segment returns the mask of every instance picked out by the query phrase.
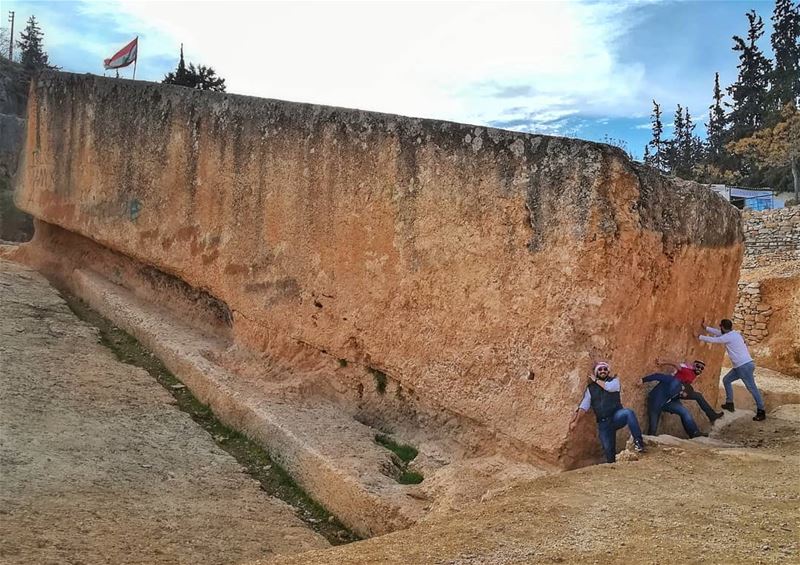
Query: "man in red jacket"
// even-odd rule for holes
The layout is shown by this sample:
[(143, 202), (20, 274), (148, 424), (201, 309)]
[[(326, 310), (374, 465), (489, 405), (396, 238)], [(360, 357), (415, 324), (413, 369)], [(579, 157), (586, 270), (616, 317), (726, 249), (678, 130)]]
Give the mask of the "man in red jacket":
[(723, 416), (724, 412), (716, 412), (700, 392), (695, 391), (692, 386), (693, 382), (701, 375), (705, 368), (705, 363), (700, 360), (696, 360), (691, 364), (687, 362), (678, 363), (657, 358), (656, 365), (669, 366), (674, 369), (674, 376), (683, 384), (683, 391), (680, 398), (696, 401), (711, 423)]

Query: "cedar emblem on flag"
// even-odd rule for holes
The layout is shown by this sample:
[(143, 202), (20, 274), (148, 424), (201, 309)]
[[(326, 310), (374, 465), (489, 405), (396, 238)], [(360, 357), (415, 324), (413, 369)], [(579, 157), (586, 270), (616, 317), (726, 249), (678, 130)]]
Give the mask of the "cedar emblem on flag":
[(116, 53), (110, 58), (104, 60), (104, 69), (117, 69), (125, 67), (136, 61), (138, 49), (138, 35), (136, 38)]

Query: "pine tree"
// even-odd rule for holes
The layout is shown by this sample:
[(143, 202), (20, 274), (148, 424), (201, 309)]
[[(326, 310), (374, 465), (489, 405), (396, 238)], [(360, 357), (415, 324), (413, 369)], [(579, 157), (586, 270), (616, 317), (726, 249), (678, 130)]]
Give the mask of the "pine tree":
[(43, 39), (44, 35), (38, 25), (35, 16), (30, 16), (27, 22), (26, 28), (20, 34), (21, 40), (16, 42), (20, 50), (20, 63), (28, 69), (32, 70), (36, 69), (53, 68), (49, 64), (48, 56), (43, 49)]
[(202, 65), (198, 65), (196, 69), (191, 62), (189, 65), (189, 71), (190, 75), (196, 76), (197, 80), (195, 88), (202, 90), (216, 91), (223, 92), (226, 90), (225, 84), (225, 79), (218, 77), (213, 68)]
[(693, 123), (688, 106), (684, 111), (683, 130), (680, 137), (680, 145), (681, 161), (684, 168), (682, 178), (692, 178), (692, 172), (697, 162), (699, 154), (700, 141), (694, 134), (695, 125)]
[(194, 83), (185, 65), (183, 49), (183, 44), (181, 44), (179, 61), (177, 66), (175, 72), (171, 72), (166, 75), (162, 83), (171, 84), (193, 88), (194, 87)]
[(649, 144), (646, 144), (644, 148), (643, 157), (643, 163), (648, 165), (652, 165), (652, 158), (650, 154), (649, 148)]
[(740, 36), (733, 36), (734, 44), (733, 50), (740, 52), (738, 69), (739, 73), (737, 81), (727, 89), (733, 100), (732, 109), (729, 117), (731, 139), (736, 140), (751, 134), (763, 125), (765, 118), (765, 111), (768, 107), (769, 97), (767, 89), (771, 70), (770, 63), (760, 50), (756, 43), (763, 34), (763, 22), (753, 9), (746, 14), (749, 22), (749, 28), (746, 42)]
[(666, 165), (665, 142), (662, 138), (663, 132), (663, 125), (661, 121), (661, 110), (659, 104), (653, 99), (653, 113), (651, 114), (652, 130), (653, 137), (647, 145), (653, 149), (652, 155), (648, 152), (646, 163), (660, 170), (664, 170)]
[(793, 102), (800, 105), (800, 3), (794, 6), (792, 0), (776, 0), (775, 6), (772, 18), (773, 24), (773, 31), (771, 38), (775, 64), (770, 79), (773, 108), (776, 114), (782, 110), (786, 104)]
[(666, 165), (671, 174), (684, 177), (686, 173), (686, 164), (683, 159), (683, 141), (685, 134), (685, 120), (682, 106), (678, 103), (673, 121), (673, 134), (672, 139), (666, 142)]
[(184, 59), (183, 46), (181, 43), (180, 58), (176, 70), (167, 74), (162, 82), (166, 84), (172, 84), (200, 90), (217, 91), (224, 92), (226, 87), (224, 83), (225, 79), (217, 77), (213, 68), (202, 65), (195, 66), (191, 62), (187, 68)]
[(719, 72), (715, 73), (715, 81), (713, 95), (714, 102), (709, 108), (709, 120), (707, 124), (707, 140), (706, 144), (707, 158), (707, 162), (716, 166), (720, 166), (723, 159), (726, 134), (726, 117), (723, 108), (723, 94), (720, 88), (719, 81)]

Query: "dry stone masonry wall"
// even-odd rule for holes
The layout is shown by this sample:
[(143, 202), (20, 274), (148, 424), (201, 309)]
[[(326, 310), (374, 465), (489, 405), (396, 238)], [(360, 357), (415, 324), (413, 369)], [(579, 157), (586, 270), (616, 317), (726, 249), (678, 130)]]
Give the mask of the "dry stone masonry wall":
[(748, 344), (758, 344), (769, 335), (768, 326), (769, 319), (772, 313), (772, 309), (769, 305), (762, 303), (761, 286), (760, 282), (738, 282), (739, 298), (734, 314), (734, 322), (737, 328), (741, 329), (742, 334)]
[(800, 205), (786, 208), (756, 212), (744, 212), (745, 248), (744, 269), (768, 266), (783, 262), (800, 260)]

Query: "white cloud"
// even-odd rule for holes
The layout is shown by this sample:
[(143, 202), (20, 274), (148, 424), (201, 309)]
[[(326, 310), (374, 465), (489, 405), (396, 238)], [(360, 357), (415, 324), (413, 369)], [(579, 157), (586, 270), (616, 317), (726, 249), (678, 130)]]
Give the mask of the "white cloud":
[[(614, 42), (624, 31), (624, 6), (559, 2), (507, 3), (271, 2), (144, 2), (121, 0), (115, 5), (85, 4), (84, 11), (114, 15), (134, 31), (157, 38), (157, 45), (142, 39), (141, 53), (176, 54), (179, 43), (184, 42), (187, 60), (213, 66), (226, 80), (230, 92), (428, 117), (481, 122), (497, 117), (507, 106), (521, 106), (544, 121), (579, 111), (623, 116), (639, 103), (644, 69), (637, 65), (620, 66), (614, 52)], [(531, 87), (531, 93), (513, 98), (499, 98), (480, 86), (489, 84)]]
[[(226, 80), (230, 92), (435, 118), (484, 123), (496, 119), (512, 106), (542, 125), (578, 113), (618, 116), (640, 113), (644, 72), (642, 65), (620, 65), (613, 44), (626, 30), (628, 4), (601, 4), (593, 2), (430, 3), (402, 2), (150, 2), (121, 0), (115, 4), (86, 3), (82, 9), (88, 13), (114, 15), (119, 23), (142, 35), (140, 50), (144, 54), (176, 55), (179, 43), (184, 42), (187, 60), (213, 66)], [(510, 97), (497, 95), (505, 88)]]

